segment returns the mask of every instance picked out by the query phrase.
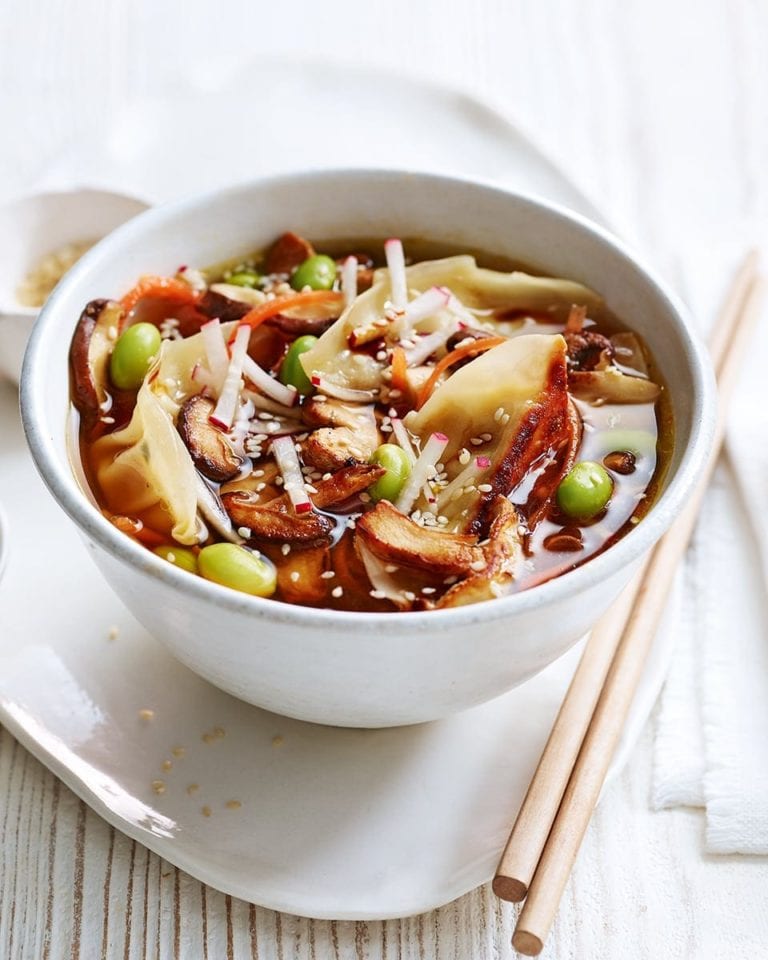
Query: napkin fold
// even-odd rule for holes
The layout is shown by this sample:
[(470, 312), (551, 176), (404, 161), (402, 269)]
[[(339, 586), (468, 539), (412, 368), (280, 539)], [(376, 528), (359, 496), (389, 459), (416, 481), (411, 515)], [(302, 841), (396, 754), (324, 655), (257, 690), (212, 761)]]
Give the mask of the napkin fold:
[[(768, 312), (764, 311), (752, 340), (729, 415), (726, 449), (709, 489), (685, 565), (677, 622), (677, 644), (657, 715), (652, 802), (657, 809), (685, 805), (705, 807), (705, 848), (710, 853), (768, 854), (768, 502), (768, 407), (763, 398), (768, 368)], [(704, 332), (712, 325), (738, 258), (732, 247), (699, 254), (682, 265), (687, 299)]]

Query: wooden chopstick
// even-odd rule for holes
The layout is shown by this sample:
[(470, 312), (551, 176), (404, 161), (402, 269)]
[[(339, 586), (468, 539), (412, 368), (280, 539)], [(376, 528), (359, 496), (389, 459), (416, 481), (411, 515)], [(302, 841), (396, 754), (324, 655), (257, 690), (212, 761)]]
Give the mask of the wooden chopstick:
[[(534, 955), (540, 951), (601, 788), (637, 684), (671, 583), (671, 575), (689, 540), (715, 458), (713, 452), (708, 471), (677, 522), (652, 552), (641, 584), (636, 583), (596, 628), (573, 680), (512, 833), (493, 887), (500, 894), (520, 898), (530, 885), (528, 900), (520, 915), (513, 943), (519, 951)], [(715, 451), (721, 446), (724, 429), (724, 410), (736, 379), (740, 360), (763, 293), (763, 283), (756, 279), (756, 256), (751, 254), (735, 279), (711, 341), (721, 394), (721, 411), (716, 434)], [(580, 745), (581, 751), (573, 766)]]
[[(493, 890), (500, 898), (516, 902), (524, 900), (556, 815), (613, 657), (630, 615), (649, 556), (629, 585), (593, 629), (554, 723), (539, 763), (519, 811), (493, 881)], [(709, 347), (715, 370), (719, 377), (730, 338), (757, 275), (758, 253), (752, 250), (742, 262), (733, 279), (710, 337)]]

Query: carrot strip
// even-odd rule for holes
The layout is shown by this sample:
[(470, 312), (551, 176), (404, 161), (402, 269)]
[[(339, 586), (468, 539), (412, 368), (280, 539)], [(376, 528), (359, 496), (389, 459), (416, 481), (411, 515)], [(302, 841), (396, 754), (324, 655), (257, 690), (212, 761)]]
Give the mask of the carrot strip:
[(194, 290), (185, 282), (175, 278), (147, 275), (140, 278), (138, 282), (120, 301), (126, 313), (130, 312), (140, 300), (148, 296), (169, 298), (187, 303), (197, 303), (200, 294)]
[(392, 353), (391, 374), (391, 387), (400, 391), (407, 394), (409, 387), (407, 377), (407, 360), (405, 352), (402, 347), (395, 347)]
[(333, 301), (341, 302), (344, 296), (340, 293), (333, 291), (313, 290), (277, 298), (255, 307), (241, 318), (240, 324), (248, 325), (254, 328), (274, 316), (286, 310), (318, 303)]
[(463, 358), (484, 352), (505, 342), (507, 338), (501, 337), (489, 337), (456, 348), (440, 360), (435, 366), (430, 376), (420, 389), (416, 401), (416, 410), (420, 409), (430, 396), (434, 389), (441, 374), (447, 369)]

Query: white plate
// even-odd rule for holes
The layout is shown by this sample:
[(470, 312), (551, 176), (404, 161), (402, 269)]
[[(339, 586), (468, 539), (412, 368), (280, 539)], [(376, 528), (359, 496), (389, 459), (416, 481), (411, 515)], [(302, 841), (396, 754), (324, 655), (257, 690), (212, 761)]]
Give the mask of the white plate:
[[(209, 685), (171, 658), (132, 618), (102, 580), (73, 527), (44, 491), (29, 459), (18, 422), (15, 393), (5, 384), (0, 393), (0, 495), (9, 519), (9, 558), (0, 593), (0, 719), (31, 751), (112, 824), (203, 881), (223, 891), (272, 908), (319, 918), (374, 919), (415, 914), (449, 901), (491, 877), (511, 823), (577, 660), (578, 647), (531, 681), (502, 698), (448, 720), (407, 728), (371, 731), (326, 728), (278, 717), (237, 701)], [(419, 165), (501, 177), (505, 183), (536, 191), (595, 215), (583, 197), (521, 134), (479, 103), (453, 92), (379, 75), (305, 66), (276, 76), (274, 68), (249, 72), (250, 89), (268, 91), (259, 104), (260, 124), (271, 130), (270, 109), (293, 118), (285, 142), (298, 145), (296, 130), (310, 126), (296, 119), (308, 89), (333, 105), (333, 119), (360, 141), (353, 119), (373, 114), (400, 123), (401, 138), (427, 131), (418, 142)], [(146, 130), (165, 129), (166, 141), (131, 141), (137, 151), (125, 169), (143, 169), (149, 178), (129, 180), (103, 156), (97, 178), (157, 198), (275, 169), (273, 145), (259, 147), (259, 125), (238, 131), (237, 148), (250, 162), (179, 167), (179, 160), (199, 133), (187, 134), (192, 100), (181, 98), (170, 115), (162, 107), (144, 114)], [(623, 765), (658, 693), (670, 651), (669, 631), (662, 631), (611, 772)], [(206, 95), (205, 116), (216, 103), (221, 130), (242, 116), (243, 88), (237, 79), (226, 90)], [(341, 135), (312, 156), (326, 165), (351, 160)], [(350, 157), (395, 163), (394, 152), (374, 153), (375, 137)], [(113, 143), (129, 130), (124, 119)], [(282, 163), (292, 155), (287, 147), (277, 155)]]

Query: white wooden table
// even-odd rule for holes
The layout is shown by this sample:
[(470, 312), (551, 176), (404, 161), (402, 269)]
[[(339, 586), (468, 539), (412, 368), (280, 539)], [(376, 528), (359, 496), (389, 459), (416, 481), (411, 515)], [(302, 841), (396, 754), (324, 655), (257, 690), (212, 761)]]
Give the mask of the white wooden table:
[[(11, 0), (0, 7), (0, 198), (24, 189), (91, 126), (132, 96), (172, 92), (188, 70), (203, 69), (211, 56), (245, 60), (259, 53), (311, 55), (397, 67), (472, 88), (511, 110), (621, 224), (627, 226), (672, 281), (679, 280), (677, 255), (689, 241), (714, 242), (723, 234), (748, 239), (768, 233), (768, 7), (759, 0), (630, 0), (618, 6), (613, 0), (477, 0), (348, 4), (342, 0), (263, 7), (243, 0), (218, 5), (178, 1), (118, 0), (108, 3)], [(200, 884), (107, 826), (6, 733), (0, 730), (0, 956), (5, 960), (48, 958), (306, 958), (510, 958), (515, 911), (482, 888), (431, 914), (387, 923), (332, 923), (281, 915), (224, 896)], [(759, 958), (768, 950), (768, 863), (762, 858), (706, 857), (701, 854), (702, 819), (696, 811), (650, 812), (651, 724), (622, 777), (608, 790), (588, 834), (544, 956), (551, 958)]]

